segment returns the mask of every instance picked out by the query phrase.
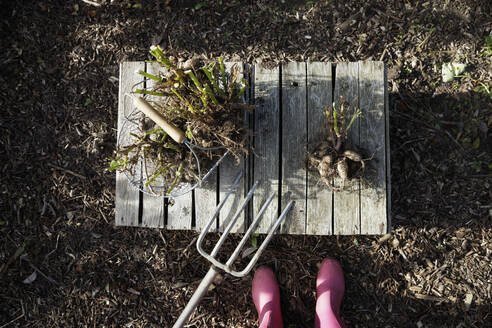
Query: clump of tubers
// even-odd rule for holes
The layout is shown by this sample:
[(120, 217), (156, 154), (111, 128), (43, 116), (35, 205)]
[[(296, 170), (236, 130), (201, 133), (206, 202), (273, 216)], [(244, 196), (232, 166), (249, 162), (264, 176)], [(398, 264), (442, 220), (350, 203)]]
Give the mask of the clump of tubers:
[[(310, 170), (317, 172), (320, 176), (320, 181), (327, 185), (330, 189), (338, 191), (345, 189), (345, 181), (362, 177), (365, 169), (365, 164), (366, 160), (357, 152), (351, 148), (346, 141), (347, 132), (357, 118), (361, 114), (359, 110), (355, 110), (351, 113), (350, 107), (342, 98), (340, 106), (336, 109), (334, 103), (332, 108), (326, 107), (326, 115), (328, 119), (328, 123), (329, 135), (328, 140), (323, 140), (316, 145), (313, 152), (309, 154), (307, 163)], [(350, 118), (350, 122), (347, 124), (348, 118)]]

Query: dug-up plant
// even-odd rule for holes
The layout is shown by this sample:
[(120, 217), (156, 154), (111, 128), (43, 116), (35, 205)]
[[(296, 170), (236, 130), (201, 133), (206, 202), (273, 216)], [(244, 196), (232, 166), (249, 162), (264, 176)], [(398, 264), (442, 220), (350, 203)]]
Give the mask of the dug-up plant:
[[(329, 137), (316, 145), (313, 152), (308, 155), (308, 168), (312, 171), (319, 173), (320, 177), (320, 182), (324, 183), (330, 190), (341, 191), (346, 189), (345, 181), (362, 177), (366, 167), (365, 163), (367, 160), (362, 158), (361, 154), (355, 151), (347, 141), (347, 133), (354, 123), (361, 115), (360, 109), (352, 109), (342, 96), (340, 105), (336, 107), (334, 102), (332, 107), (326, 106), (325, 112), (328, 122)], [(335, 185), (337, 180), (339, 185)]]
[[(237, 158), (248, 151), (245, 144), (244, 111), (252, 110), (251, 106), (239, 103), (247, 87), (247, 81), (241, 77), (239, 67), (234, 67), (227, 73), (222, 59), (207, 61), (197, 55), (186, 61), (181, 61), (170, 55), (166, 55), (160, 47), (152, 47), (150, 53), (163, 68), (157, 75), (142, 71), (136, 72), (154, 83), (152, 88), (137, 88), (132, 92), (137, 96), (144, 96), (163, 118), (185, 132), (186, 137), (191, 143), (200, 147), (195, 150), (201, 169), (209, 168), (214, 161), (227, 150)], [(131, 131), (127, 131), (131, 137), (129, 143), (118, 145), (108, 170), (118, 170), (131, 175), (137, 171), (140, 164), (143, 177), (142, 185), (156, 194), (169, 194), (179, 182), (199, 182), (196, 159), (187, 147), (172, 140), (167, 133), (142, 113), (138, 113), (138, 118)]]

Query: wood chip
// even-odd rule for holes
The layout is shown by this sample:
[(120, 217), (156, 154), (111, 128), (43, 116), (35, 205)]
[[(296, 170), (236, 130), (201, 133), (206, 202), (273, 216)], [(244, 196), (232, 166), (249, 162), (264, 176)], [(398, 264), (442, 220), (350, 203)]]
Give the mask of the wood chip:
[(464, 301), (466, 311), (468, 311), (470, 309), (473, 299), (473, 294), (471, 293), (467, 293), (469, 294), (466, 294)]
[(381, 243), (382, 243), (390, 239), (391, 238), (391, 234), (387, 234), (383, 235), (383, 236), (379, 238), (378, 242)]
[(428, 295), (416, 293), (415, 296), (418, 299), (426, 300), (431, 301), (433, 301), (440, 302), (445, 300), (442, 298)]

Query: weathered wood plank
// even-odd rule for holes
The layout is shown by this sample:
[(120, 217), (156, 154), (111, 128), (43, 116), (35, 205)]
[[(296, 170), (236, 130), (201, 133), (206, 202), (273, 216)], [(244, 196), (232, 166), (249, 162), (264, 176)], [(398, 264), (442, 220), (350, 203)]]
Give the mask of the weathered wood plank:
[[(253, 199), (253, 213), (257, 213), (270, 193), (279, 191), (279, 175), (282, 174), (282, 207), (292, 196), (297, 197), (292, 216), (299, 218), (304, 214), (304, 221), (291, 219), (282, 228), (284, 233), (329, 234), (378, 234), (390, 231), (390, 181), (388, 107), (387, 81), (384, 64), (379, 62), (363, 62), (359, 63), (341, 63), (337, 65), (336, 81), (331, 81), (331, 64), (321, 63), (295, 63), (283, 65), (283, 118), (282, 135), (279, 135), (280, 122), (279, 93), (279, 68), (269, 69), (259, 66), (255, 67), (252, 90), (254, 90), (256, 107), (253, 122), (255, 129), (253, 156), (254, 168), (248, 168), (244, 160), (237, 167), (233, 160), (222, 164), (219, 169), (219, 185), (205, 191), (210, 199), (207, 206), (209, 213), (201, 216), (207, 221), (216, 205), (218, 191), (219, 199), (223, 197), (240, 169), (245, 169), (244, 179), (249, 180), (247, 176), (248, 170), (252, 171), (251, 181), (258, 180), (262, 182)], [(326, 137), (327, 131), (325, 124), (324, 107), (331, 104), (333, 100), (339, 105), (341, 94), (354, 107), (360, 107), (364, 114), (349, 132), (349, 142), (374, 156), (372, 171), (376, 171), (376, 183), (370, 188), (361, 189), (358, 181), (353, 181), (349, 192), (335, 192), (332, 199), (332, 193), (321, 186), (310, 174), (304, 173), (304, 186), (301, 181), (307, 142), (314, 146), (318, 138)], [(167, 229), (191, 229), (192, 213), (192, 193), (174, 199), (173, 206), (163, 206), (162, 200), (142, 194), (130, 185), (124, 175), (117, 173), (116, 198), (116, 225), (139, 226), (139, 200), (143, 200), (141, 226), (163, 227), (163, 211), (167, 211)], [(135, 109), (130, 98), (124, 96), (142, 78), (134, 72), (145, 67), (143, 62), (121, 63), (120, 72), (120, 87), (118, 117), (118, 134), (126, 115)], [(244, 196), (246, 182), (241, 182), (238, 195), (233, 195), (221, 212), (221, 227), (225, 226), (228, 221), (235, 213)], [(277, 217), (278, 197), (271, 204), (258, 231), (265, 233), (273, 220)], [(200, 215), (205, 212), (199, 205), (203, 197), (198, 189), (195, 193), (196, 226), (200, 226)], [(247, 224), (244, 214), (233, 231), (243, 232)], [(279, 142), (282, 141), (282, 172), (279, 172)], [(303, 77), (293, 77), (292, 71), (301, 71), (304, 66)], [(335, 98), (331, 100), (331, 84), (335, 82)], [(303, 143), (295, 140), (300, 137), (306, 139)], [(207, 181), (215, 183), (217, 178), (212, 177)], [(153, 68), (149, 63), (147, 71), (152, 72)], [(301, 174), (296, 170), (295, 165), (300, 166)], [(297, 179), (298, 184), (290, 180)]]
[[(143, 193), (142, 212), (142, 226), (147, 227), (164, 227), (164, 217), (165, 213), (164, 198)], [(157, 63), (146, 63), (146, 72), (154, 75), (158, 75), (160, 71), (164, 74), (168, 69)], [(145, 182), (147, 180), (152, 176), (155, 169), (152, 165), (152, 163), (146, 163), (142, 169)], [(155, 178), (155, 186), (160, 186), (164, 185), (163, 176)], [(146, 79), (146, 88), (152, 88), (156, 81), (150, 79)], [(151, 101), (158, 101), (159, 97), (152, 96), (147, 98)]]
[(385, 127), (386, 161), (386, 197), (387, 211), (386, 216), (387, 224), (386, 233), (391, 233), (392, 228), (391, 203), (391, 180), (390, 147), (390, 138), (389, 115), (389, 101), (387, 73), (387, 68), (385, 64), (384, 71), (384, 79), (385, 113)]
[[(201, 185), (196, 188), (194, 193), (195, 199), (195, 229), (200, 232), (208, 222), (215, 211), (217, 203), (217, 170), (214, 171), (207, 179), (203, 181)], [(210, 232), (217, 231), (216, 224), (213, 224), (210, 228)]]
[(167, 199), (165, 203), (166, 217), (166, 228), (169, 230), (192, 230), (193, 199), (193, 195), (192, 191), (175, 198), (171, 198)]
[[(353, 180), (349, 182), (347, 180), (345, 183), (349, 190), (341, 192), (334, 192), (334, 233), (338, 235), (350, 235), (359, 234), (360, 230), (360, 184), (358, 180)], [(358, 86), (359, 82), (358, 71), (358, 62), (352, 63), (338, 63), (336, 66), (336, 74), (334, 96), (335, 107), (339, 108), (342, 95), (352, 108), (358, 108)], [(359, 134), (360, 120), (356, 120), (349, 131), (347, 139), (348, 143), (355, 147), (359, 146)], [(340, 181), (336, 181), (335, 184), (340, 184)]]
[(254, 124), (254, 165), (253, 180), (260, 182), (253, 198), (253, 216), (257, 214), (265, 201), (273, 191), (276, 195), (266, 211), (256, 231), (259, 233), (267, 233), (271, 224), (278, 216), (279, 169), (279, 143), (280, 139), (279, 130), (280, 119), (279, 114), (279, 68), (277, 67), (270, 69), (260, 65), (256, 65), (254, 69), (254, 95), (255, 99)]
[(282, 65), (282, 107), (281, 111), (282, 121), (282, 139), (281, 144), (282, 154), (281, 207), (284, 208), (291, 200), (295, 200), (295, 205), (289, 213), (282, 224), (280, 230), (282, 233), (293, 234), (304, 234), (306, 222), (306, 171), (304, 159), (307, 153), (307, 125), (306, 118), (307, 114), (306, 93), (306, 63), (289, 62)]
[[(120, 64), (119, 90), (118, 113), (118, 142), (122, 145), (130, 143), (130, 137), (126, 130), (122, 135), (123, 125), (126, 121), (126, 117), (134, 110), (133, 102), (130, 97), (124, 95), (131, 92), (134, 84), (141, 82), (144, 78), (134, 73), (137, 70), (145, 70), (145, 62), (124, 62)], [(140, 191), (129, 183), (127, 178), (124, 173), (116, 172), (116, 196), (115, 207), (116, 225), (121, 226), (139, 226), (139, 209)], [(136, 169), (140, 173), (140, 166)]]
[(170, 230), (192, 230), (191, 222), (192, 224), (192, 192), (190, 192), (175, 198), (169, 199), (166, 205), (167, 215), (167, 222), (166, 227)]
[[(308, 138), (309, 152), (314, 151), (314, 147), (322, 140), (327, 140), (329, 133), (327, 126), (327, 119), (325, 113), (325, 106), (332, 106), (332, 68), (331, 63), (314, 62), (312, 63), (307, 63), (307, 96), (308, 100), (307, 109)], [(313, 235), (330, 235), (333, 233), (332, 220), (333, 191), (327, 189), (325, 185), (319, 182), (319, 177), (312, 172), (308, 172), (307, 188), (306, 221), (306, 234)]]
[(375, 172), (374, 177), (371, 176), (371, 185), (362, 184), (361, 189), (361, 234), (383, 234), (387, 232), (386, 181), (386, 159), (385, 126), (386, 117), (385, 112), (384, 64), (381, 62), (374, 62), (359, 62), (359, 89), (360, 95), (359, 104), (363, 115), (360, 119), (360, 145), (373, 159), (369, 164), (371, 173)]
[[(223, 199), (233, 183), (237, 175), (241, 171), (243, 171), (243, 175), (234, 193), (230, 195), (228, 199), (222, 208), (219, 217), (219, 230), (223, 231), (235, 214), (244, 200), (245, 188), (245, 182), (247, 169), (245, 166), (245, 159), (241, 158), (239, 162), (231, 155), (224, 159), (224, 160), (219, 167), (219, 202)], [(243, 211), (230, 232), (237, 233), (245, 232), (247, 226), (246, 215), (246, 211)], [(244, 75), (243, 62), (227, 62), (224, 64), (226, 72), (231, 72), (232, 69), (238, 69), (241, 79)], [(248, 91), (246, 91), (244, 97), (239, 102), (243, 103), (248, 101)]]

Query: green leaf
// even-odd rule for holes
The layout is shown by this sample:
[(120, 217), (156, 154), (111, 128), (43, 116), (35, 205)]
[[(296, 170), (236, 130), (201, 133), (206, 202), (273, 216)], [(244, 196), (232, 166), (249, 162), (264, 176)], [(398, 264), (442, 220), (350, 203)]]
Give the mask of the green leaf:
[(119, 158), (117, 159), (112, 159), (109, 166), (108, 171), (112, 172), (113, 171), (123, 168), (125, 168), (127, 164), (127, 160), (123, 158)]
[(161, 77), (145, 72), (141, 70), (140, 69), (137, 73), (149, 79), (150, 79), (154, 80), (158, 82), (162, 82), (164, 80)]
[(207, 2), (205, 1), (203, 2), (201, 2), (196, 4), (194, 9), (197, 10), (198, 10), (207, 5)]
[(333, 106), (333, 113), (334, 125), (334, 129), (337, 136), (340, 137), (339, 131), (338, 129), (337, 114), (336, 114), (337, 112), (335, 108), (335, 106)]
[(218, 85), (214, 75), (212, 69), (206, 68), (208, 67), (203, 67), (202, 70), (205, 74), (209, 80), (215, 90), (217, 90), (223, 97), (224, 93), (223, 90), (219, 88), (219, 85)]
[(172, 164), (170, 164), (166, 166), (157, 171), (145, 184), (146, 188), (147, 187), (152, 183), (154, 182), (157, 177), (158, 177), (172, 166)]
[(352, 125), (356, 118), (358, 118), (361, 114), (361, 112), (358, 108), (354, 113), (348, 126), (346, 130), (348, 133), (348, 131)]
[(222, 80), (222, 82), (224, 90), (227, 90), (227, 80), (224, 66), (223, 59), (222, 57), (219, 57), (219, 63), (220, 69)]
[(171, 63), (165, 56), (160, 46), (152, 46), (150, 50), (150, 53), (155, 57), (157, 61), (166, 67), (170, 69), (173, 69), (173, 67)]
[(163, 134), (166, 135), (167, 135), (163, 130), (162, 128), (156, 128), (156, 129), (149, 131), (145, 132), (145, 136), (147, 136), (155, 133), (159, 135)]
[(492, 56), (492, 35), (488, 35), (490, 36), (486, 36), (485, 39), (486, 45), (485, 50), (488, 56)]
[(141, 94), (157, 96), (161, 96), (162, 97), (167, 96), (170, 94), (160, 92), (152, 91), (144, 89), (137, 89), (131, 93), (140, 94)]
[(182, 101), (186, 103), (191, 112), (191, 113), (195, 114), (196, 112), (192, 104), (187, 101), (189, 100), (187, 100), (180, 95), (176, 89), (172, 88), (171, 87), (171, 91)]
[(258, 234), (253, 234), (251, 239), (251, 243), (252, 247), (255, 247), (256, 249), (257, 245), (257, 238)]
[[(212, 100), (212, 102), (216, 105), (218, 105), (218, 102), (209, 85), (207, 84), (205, 85), (205, 89), (207, 96), (209, 96)], [(207, 107), (207, 106), (205, 103), (204, 105)]]
[(476, 161), (472, 163), (472, 167), (477, 173), (481, 171), (482, 163), (482, 161)]
[(453, 81), (455, 77), (457, 77), (465, 71), (466, 67), (466, 65), (461, 63), (444, 63), (442, 66), (441, 70), (442, 78), (443, 82), (449, 82)]
[(188, 140), (191, 140), (189, 141), (193, 140), (193, 136), (192, 132), (190, 128), (190, 126), (188, 126), (186, 130), (185, 134)]
[(240, 83), (240, 88), (239, 92), (233, 99), (233, 100), (240, 99), (243, 95), (248, 84), (248, 82), (243, 78)]
[(119, 165), (118, 161), (114, 160), (112, 160), (110, 164), (110, 167), (108, 169), (109, 171), (113, 171), (117, 169), (119, 166)]
[(168, 143), (164, 144), (164, 147), (175, 151), (180, 153), (181, 151), (177, 145), (171, 143)]
[(92, 103), (90, 102), (92, 102), (90, 98), (86, 98), (85, 102), (84, 103), (85, 108), (86, 107)]
[(478, 136), (474, 141), (472, 145), (473, 150), (474, 149), (478, 149), (480, 145), (480, 139)]
[(195, 75), (192, 70), (188, 70), (190, 71), (186, 71), (185, 74), (187, 74), (192, 80), (194, 84), (198, 90), (198, 91), (203, 92), (203, 88), (201, 84), (198, 80), (196, 76)]

